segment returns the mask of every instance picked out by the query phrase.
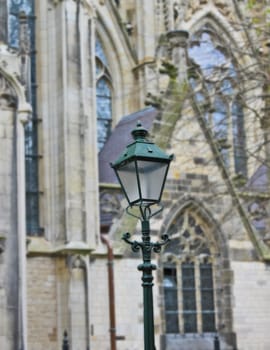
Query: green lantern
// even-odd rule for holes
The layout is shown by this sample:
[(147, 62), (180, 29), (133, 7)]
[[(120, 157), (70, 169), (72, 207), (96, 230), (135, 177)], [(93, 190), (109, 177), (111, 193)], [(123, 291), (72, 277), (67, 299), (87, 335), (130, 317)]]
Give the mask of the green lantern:
[(131, 133), (134, 139), (134, 142), (128, 145), (125, 150), (115, 162), (111, 164), (111, 165), (115, 172), (127, 200), (130, 206), (149, 206), (160, 202), (164, 187), (170, 163), (174, 156), (165, 153), (151, 141), (147, 140), (148, 132), (147, 130), (143, 128), (139, 121), (136, 128)]

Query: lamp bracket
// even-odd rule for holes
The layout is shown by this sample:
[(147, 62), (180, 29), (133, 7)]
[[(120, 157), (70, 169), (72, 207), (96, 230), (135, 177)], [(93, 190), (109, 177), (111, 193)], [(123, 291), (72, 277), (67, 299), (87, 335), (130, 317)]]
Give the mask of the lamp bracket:
[(162, 235), (161, 237), (161, 241), (159, 242), (147, 242), (147, 244), (144, 242), (139, 242), (135, 240), (135, 241), (130, 240), (131, 235), (129, 234), (131, 233), (125, 233), (124, 235), (123, 233), (122, 239), (127, 243), (131, 245), (131, 248), (133, 252), (137, 252), (141, 249), (144, 253), (145, 250), (149, 250), (147, 251), (150, 252), (153, 250), (156, 253), (160, 253), (162, 246), (168, 243), (170, 240), (168, 236), (169, 235)]
[[(163, 206), (159, 203), (152, 203), (145, 205), (146, 204), (133, 205), (135, 206), (130, 205), (126, 208), (126, 212), (127, 214), (136, 218), (142, 221), (146, 221), (150, 219), (152, 217), (158, 214), (163, 210)], [(137, 215), (131, 212), (131, 211), (134, 207), (138, 207), (139, 208), (140, 216), (139, 214)], [(154, 204), (158, 206), (156, 210), (153, 212), (152, 212), (150, 207)]]

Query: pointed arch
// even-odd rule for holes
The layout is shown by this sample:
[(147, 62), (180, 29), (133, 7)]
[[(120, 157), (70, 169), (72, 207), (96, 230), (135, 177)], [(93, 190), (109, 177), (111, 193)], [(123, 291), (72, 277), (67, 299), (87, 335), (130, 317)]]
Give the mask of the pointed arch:
[(220, 252), (220, 253), (226, 260), (228, 257), (228, 250), (227, 241), (223, 232), (222, 231), (218, 222), (213, 216), (210, 211), (206, 206), (204, 202), (194, 196), (188, 195), (183, 195), (173, 206), (170, 211), (170, 215), (169, 215), (164, 219), (163, 224), (161, 228), (161, 235), (168, 234), (169, 229), (173, 222), (175, 220), (184, 212), (187, 210), (191, 211), (197, 214), (205, 223), (211, 231), (215, 245)]
[[(19, 111), (26, 111), (24, 112), (30, 113), (32, 109), (31, 110), (31, 106), (27, 103), (25, 96), (25, 90), (23, 85), (18, 82), (16, 74), (13, 70), (13, 67), (9, 66), (8, 62), (14, 60), (14, 56), (13, 58), (10, 54), (7, 57), (6, 61), (4, 60), (3, 62), (5, 66), (5, 67), (0, 65), (0, 77), (6, 82), (7, 88), (9, 91), (9, 95), (16, 99), (16, 109)], [(5, 91), (1, 89), (1, 94)]]
[(128, 87), (132, 88), (134, 81), (134, 77), (132, 71), (136, 63), (136, 59), (128, 41), (122, 31), (123, 30), (117, 31), (115, 24), (117, 21), (114, 6), (112, 6), (110, 15), (105, 16), (104, 12), (97, 10), (96, 30), (96, 34), (103, 46), (103, 49), (106, 56), (108, 65), (113, 83), (113, 89), (114, 93), (113, 97), (112, 116), (112, 127), (114, 127), (123, 115), (127, 114), (129, 111), (128, 105), (129, 95), (131, 92)]
[(108, 62), (106, 53), (105, 53), (103, 45), (98, 36), (96, 34), (95, 47), (96, 76), (96, 99), (97, 121), (97, 140), (99, 152), (102, 149), (111, 132), (112, 123), (113, 115), (113, 81)]
[(160, 281), (164, 304), (162, 312), (164, 337), (170, 342), (173, 338), (181, 344), (186, 334), (203, 334), (204, 339), (217, 331), (228, 345), (233, 345), (233, 340), (231, 297), (232, 274), (229, 264), (227, 240), (218, 223), (204, 203), (192, 196), (186, 194), (174, 204), (164, 221), (161, 231), (162, 235), (167, 233), (172, 240), (164, 250), (160, 263), (162, 269)]
[(246, 143), (244, 113), (243, 82), (242, 70), (236, 57), (235, 52), (231, 44), (227, 45), (230, 35), (224, 31), (224, 29), (218, 27), (211, 14), (207, 17), (203, 17), (200, 24), (196, 25), (196, 29), (191, 36), (188, 52), (189, 59), (197, 72), (197, 78), (192, 78), (191, 81), (194, 86), (200, 87), (200, 102), (195, 94), (194, 99), (198, 104), (202, 103), (202, 98), (205, 107), (208, 103), (209, 107), (205, 112), (204, 119), (207, 126), (212, 132), (213, 138), (217, 141), (224, 164), (229, 171), (247, 177), (247, 162)]
[(207, 23), (212, 25), (217, 32), (223, 34), (223, 38), (225, 42), (237, 48), (239, 44), (236, 43), (241, 42), (241, 38), (240, 34), (236, 32), (232, 26), (228, 21), (226, 17), (225, 17), (214, 7), (210, 5), (205, 5), (202, 9), (195, 13), (189, 21), (183, 23), (183, 29), (188, 31), (191, 36)]

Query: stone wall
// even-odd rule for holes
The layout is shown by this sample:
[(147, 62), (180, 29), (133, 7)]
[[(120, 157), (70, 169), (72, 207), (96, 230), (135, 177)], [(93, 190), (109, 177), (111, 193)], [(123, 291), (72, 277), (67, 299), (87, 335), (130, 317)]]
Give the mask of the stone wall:
[[(19, 304), (18, 299), (19, 294), (18, 279), (18, 259), (17, 222), (16, 218), (17, 214), (17, 208), (16, 201), (17, 197), (16, 188), (16, 154), (15, 129), (14, 125), (15, 117), (14, 110), (10, 108), (8, 100), (1, 96), (0, 101), (0, 195), (0, 312), (1, 316), (0, 327), (0, 348), (11, 350), (18, 346), (18, 333), (19, 329), (18, 316), (18, 308)], [(0, 75), (0, 82), (2, 82), (2, 87), (6, 84)]]
[[(139, 252), (134, 257), (123, 259), (115, 257), (113, 265), (114, 269), (115, 308), (116, 316), (116, 335), (122, 339), (117, 341), (117, 350), (141, 350), (143, 346), (143, 290), (141, 284), (141, 272), (137, 271), (137, 267), (141, 262), (141, 257)], [(90, 343), (93, 350), (110, 350), (109, 326), (109, 306), (107, 276), (107, 260), (105, 256), (92, 261), (90, 278), (91, 282), (91, 339)], [(154, 315), (156, 331), (156, 339), (157, 349), (159, 349), (160, 312), (158, 302), (158, 297), (157, 272), (153, 271), (155, 287), (153, 291), (154, 297)]]
[(269, 265), (259, 262), (234, 261), (231, 265), (234, 272), (233, 294), (234, 298), (234, 304), (233, 308), (234, 318), (234, 327), (237, 334), (237, 338), (238, 350), (268, 350), (270, 347), (269, 324), (270, 324), (269, 319), (270, 301), (269, 297), (270, 293), (270, 270)]
[(28, 338), (29, 350), (56, 350), (60, 349), (60, 344), (58, 343), (57, 324), (57, 309), (56, 286), (56, 270), (55, 261), (53, 258), (43, 257), (32, 257), (27, 259), (27, 281), (28, 303)]

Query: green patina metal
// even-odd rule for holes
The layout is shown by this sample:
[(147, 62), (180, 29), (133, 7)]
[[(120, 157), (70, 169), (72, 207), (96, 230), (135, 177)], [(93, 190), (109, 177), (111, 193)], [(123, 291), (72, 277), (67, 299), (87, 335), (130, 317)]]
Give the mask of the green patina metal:
[(113, 164), (111, 164), (114, 169), (122, 165), (135, 159), (140, 159), (149, 161), (153, 160), (153, 161), (157, 160), (161, 162), (165, 162), (167, 163), (171, 161), (172, 157), (163, 152), (158, 146), (156, 146), (154, 142), (150, 141), (146, 138), (148, 134), (147, 130), (143, 128), (139, 121), (136, 128), (131, 132), (133, 136), (135, 141), (127, 146), (123, 153), (120, 156)]
[[(144, 350), (155, 350), (154, 321), (153, 298), (153, 278), (152, 271), (156, 269), (155, 265), (151, 263), (151, 257), (152, 251), (159, 254), (161, 247), (169, 241), (168, 235), (161, 236), (161, 242), (151, 242), (150, 228), (149, 219), (161, 211), (162, 207), (152, 213), (151, 209), (152, 205), (159, 205), (169, 165), (173, 156), (165, 153), (157, 146), (146, 138), (148, 134), (147, 130), (143, 128), (139, 122), (137, 128), (132, 131), (134, 142), (128, 145), (125, 150), (115, 162), (111, 165), (114, 169), (118, 179), (129, 203), (127, 211), (134, 223), (138, 221), (134, 217), (141, 221), (141, 227), (142, 237), (141, 241), (130, 240), (130, 233), (125, 233), (121, 238), (131, 246), (133, 252), (137, 252), (141, 250), (142, 253), (143, 263), (138, 266), (138, 270), (142, 272), (143, 301), (144, 309)], [(162, 175), (162, 181), (160, 181), (160, 195), (153, 200), (149, 197), (143, 198), (140, 195), (141, 200), (130, 201), (127, 194), (129, 185), (128, 181), (125, 186), (117, 172), (124, 167), (128, 163), (144, 159), (147, 163), (166, 164), (166, 171)], [(139, 180), (137, 165), (132, 172), (136, 173)], [(137, 181), (138, 190), (140, 193), (140, 181)], [(130, 210), (135, 205), (135, 213)], [(152, 172), (149, 170), (149, 176), (152, 176)], [(133, 189), (133, 182), (131, 187)]]
[(141, 220), (142, 238), (142, 242), (134, 241), (129, 240), (131, 236), (129, 233), (125, 233), (122, 238), (126, 243), (130, 244), (133, 252), (137, 252), (140, 250), (142, 251), (143, 263), (138, 266), (138, 270), (143, 272), (142, 273), (143, 301), (144, 305), (144, 350), (155, 350), (154, 331), (154, 319), (153, 298), (153, 294), (152, 290), (153, 284), (153, 276), (152, 271), (156, 269), (156, 265), (151, 263), (151, 255), (152, 251), (158, 254), (161, 250), (162, 246), (166, 244), (169, 240), (167, 235), (162, 236), (162, 241), (158, 242), (151, 242), (150, 229), (149, 218), (146, 214)]
[[(124, 151), (117, 160), (113, 163), (111, 165), (114, 170), (127, 200), (131, 207), (136, 205), (140, 207), (147, 206), (151, 203), (159, 203), (164, 187), (169, 165), (174, 155), (168, 155), (163, 151), (153, 142), (147, 139), (148, 131), (138, 122), (136, 128), (131, 133), (135, 141), (128, 145)], [(151, 183), (153, 183), (153, 176), (155, 176), (156, 186), (151, 187)], [(146, 187), (154, 189), (153, 192), (146, 190)], [(137, 194), (133, 186), (137, 187)], [(157, 173), (161, 168), (161, 172)]]

